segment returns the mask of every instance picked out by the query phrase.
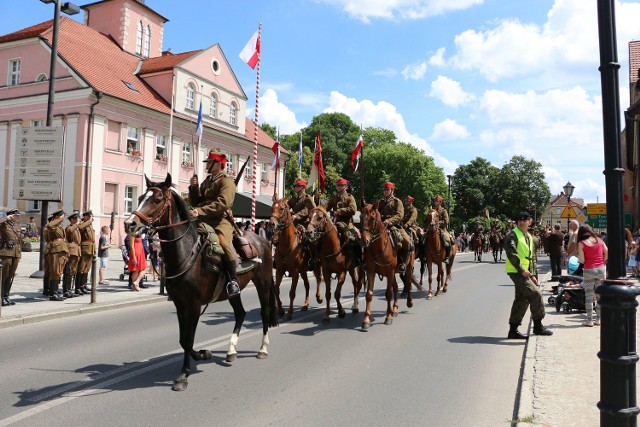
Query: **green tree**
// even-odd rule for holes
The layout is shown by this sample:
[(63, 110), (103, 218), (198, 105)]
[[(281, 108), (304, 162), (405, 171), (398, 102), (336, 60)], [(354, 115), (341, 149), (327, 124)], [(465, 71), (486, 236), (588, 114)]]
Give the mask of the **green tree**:
[(533, 215), (536, 212), (543, 212), (546, 205), (551, 196), (551, 193), (548, 186), (544, 180), (545, 176), (542, 170), (542, 166), (539, 162), (520, 156), (514, 156), (511, 160), (502, 167), (497, 181), (500, 191), (499, 204), (498, 209), (509, 218), (514, 219), (520, 211), (526, 211)]
[(455, 229), (460, 229), (462, 224), (469, 219), (481, 215), (485, 208), (489, 210), (490, 214), (494, 213), (498, 210), (495, 204), (494, 196), (497, 191), (496, 184), (497, 178), (500, 170), (484, 158), (477, 157), (467, 165), (462, 165), (457, 168), (453, 176), (452, 183), (452, 199), (456, 202), (453, 204), (452, 221)]

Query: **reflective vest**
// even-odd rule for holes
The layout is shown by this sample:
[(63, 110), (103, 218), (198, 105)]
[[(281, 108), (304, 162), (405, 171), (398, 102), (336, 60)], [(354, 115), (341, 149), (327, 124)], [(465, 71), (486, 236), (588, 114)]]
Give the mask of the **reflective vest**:
[[(518, 241), (517, 246), (517, 254), (520, 260), (520, 265), (523, 270), (529, 270), (530, 262), (534, 249), (533, 237), (529, 236), (528, 240), (520, 229), (516, 227), (513, 231), (517, 237)], [(507, 256), (505, 264), (505, 268), (507, 273), (518, 273), (518, 269), (510, 262)]]

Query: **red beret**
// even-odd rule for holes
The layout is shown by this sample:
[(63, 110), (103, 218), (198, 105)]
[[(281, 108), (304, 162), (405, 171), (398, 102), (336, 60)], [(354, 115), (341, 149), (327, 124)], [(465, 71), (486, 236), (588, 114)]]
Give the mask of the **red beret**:
[(339, 178), (336, 182), (336, 185), (340, 185), (340, 184), (344, 185), (348, 185), (348, 181), (347, 180), (343, 178)]
[(443, 198), (439, 196), (437, 196), (436, 195), (435, 200), (441, 202), (443, 201)]
[(410, 196), (407, 196), (406, 199), (408, 202), (412, 203), (414, 202), (414, 198)]
[(386, 188), (395, 189), (395, 185), (391, 182), (386, 182), (383, 186), (383, 188)]
[(209, 153), (207, 158), (203, 161), (205, 162), (212, 161), (216, 161), (220, 162), (223, 166), (226, 165), (227, 160), (226, 155), (218, 153), (215, 149), (211, 149)]
[(301, 180), (303, 179), (299, 179), (295, 181), (294, 186), (296, 185), (300, 185), (306, 187), (307, 185), (307, 181)]

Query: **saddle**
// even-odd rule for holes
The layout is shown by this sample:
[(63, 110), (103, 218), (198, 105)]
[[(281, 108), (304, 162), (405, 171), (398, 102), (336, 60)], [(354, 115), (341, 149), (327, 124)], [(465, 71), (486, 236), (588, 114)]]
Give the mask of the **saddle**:
[[(206, 263), (206, 269), (210, 271), (217, 272), (221, 270), (222, 257), (224, 254), (224, 250), (221, 245), (219, 238), (213, 227), (205, 223), (200, 223), (199, 228), (202, 238), (200, 243), (206, 246), (203, 250)], [(234, 232), (232, 240), (233, 246), (240, 259), (236, 258), (236, 273), (241, 274), (249, 271), (262, 260), (257, 259), (258, 253), (254, 244), (248, 239), (238, 233)]]

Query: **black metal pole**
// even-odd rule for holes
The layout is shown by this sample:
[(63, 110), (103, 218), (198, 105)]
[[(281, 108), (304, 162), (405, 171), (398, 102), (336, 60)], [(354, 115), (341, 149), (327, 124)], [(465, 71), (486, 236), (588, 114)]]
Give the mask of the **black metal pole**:
[[(0, 300), (3, 293), (3, 279), (2, 281), (3, 265), (1, 258), (0, 261)], [(0, 319), (1, 317), (1, 307), (2, 305), (0, 303)]]
[(607, 278), (595, 291), (600, 296), (601, 320), (601, 339), (599, 356), (600, 362), (600, 399), (598, 403), (601, 427), (636, 426), (639, 409), (636, 404), (636, 365), (638, 358), (636, 351), (636, 296), (640, 293), (640, 289), (629, 285), (628, 281), (615, 279), (626, 277), (624, 248), (623, 193), (623, 177), (624, 171), (621, 158), (618, 71), (620, 67), (617, 57), (615, 19), (615, 0), (598, 0), (598, 21), (602, 98), (605, 175), (607, 214), (607, 226), (609, 257), (607, 269)]
[[(448, 183), (448, 191), (447, 206), (447, 210), (449, 217), (449, 223), (450, 225), (451, 223), (451, 216), (452, 218), (451, 211), (451, 180), (452, 176), (451, 175), (447, 175)], [(450, 229), (451, 228), (449, 224), (449, 228)]]

